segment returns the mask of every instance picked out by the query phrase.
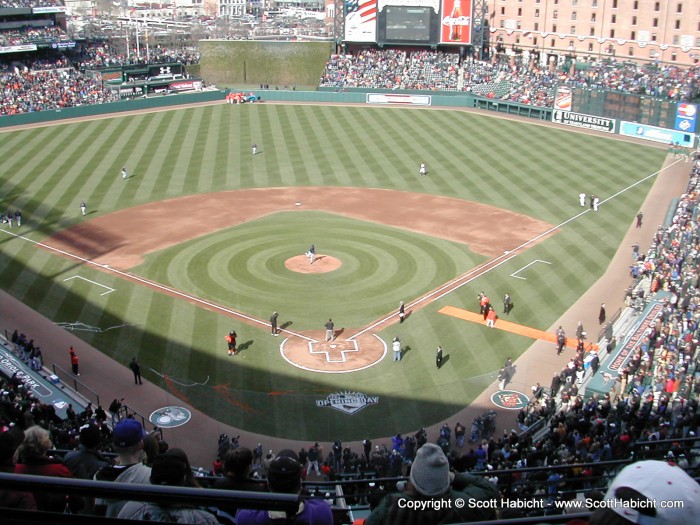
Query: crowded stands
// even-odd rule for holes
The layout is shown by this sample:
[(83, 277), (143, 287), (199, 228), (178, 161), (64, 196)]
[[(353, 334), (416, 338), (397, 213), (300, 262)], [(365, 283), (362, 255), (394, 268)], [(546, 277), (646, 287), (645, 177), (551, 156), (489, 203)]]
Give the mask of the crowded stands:
[(599, 60), (582, 62), (581, 69), (570, 67), (564, 70), (536, 65), (533, 59), (522, 56), (488, 62), (468, 60), (461, 61), (458, 54), (438, 51), (403, 51), (388, 49), (366, 49), (351, 55), (331, 55), (320, 79), (320, 86), (333, 88), (414, 89), (437, 91), (463, 91), (498, 100), (504, 100), (542, 107), (552, 107), (557, 86), (561, 84), (592, 89), (602, 89), (634, 94), (644, 94), (679, 101), (688, 101), (700, 95), (700, 67), (685, 68), (670, 65), (658, 66), (642, 66), (630, 63), (619, 63), (612, 60)]

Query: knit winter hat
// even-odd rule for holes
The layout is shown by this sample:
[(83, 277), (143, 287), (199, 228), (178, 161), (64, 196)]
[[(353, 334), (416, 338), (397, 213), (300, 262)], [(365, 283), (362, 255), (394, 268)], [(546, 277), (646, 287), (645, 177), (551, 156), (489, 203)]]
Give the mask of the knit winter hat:
[(425, 496), (437, 496), (445, 493), (449, 489), (450, 481), (449, 463), (447, 458), (440, 447), (431, 443), (426, 443), (417, 451), (415, 459), (411, 467), (410, 476), (410, 480), (412, 484), (419, 493)]

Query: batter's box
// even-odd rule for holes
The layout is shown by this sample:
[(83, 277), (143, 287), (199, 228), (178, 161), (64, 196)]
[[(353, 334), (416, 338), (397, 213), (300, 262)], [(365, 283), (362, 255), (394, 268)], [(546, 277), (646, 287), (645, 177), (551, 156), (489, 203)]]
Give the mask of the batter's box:
[(359, 348), (357, 341), (353, 340), (339, 340), (341, 341), (323, 342), (309, 342), (308, 345), (310, 354), (315, 355), (319, 355), (319, 357), (325, 357), (326, 362), (331, 363), (346, 363), (350, 358), (349, 353), (358, 352)]

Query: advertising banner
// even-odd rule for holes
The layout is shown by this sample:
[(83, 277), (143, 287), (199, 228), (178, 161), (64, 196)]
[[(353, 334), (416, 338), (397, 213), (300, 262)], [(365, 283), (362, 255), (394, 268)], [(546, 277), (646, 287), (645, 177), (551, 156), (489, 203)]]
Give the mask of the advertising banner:
[(350, 42), (376, 42), (377, 2), (377, 0), (345, 0), (345, 31), (344, 40)]
[(366, 102), (369, 104), (391, 104), (418, 105), (427, 106), (431, 105), (431, 96), (429, 95), (392, 94), (384, 94), (368, 93), (366, 96)]
[(0, 54), (5, 53), (21, 52), (28, 51), (36, 51), (37, 49), (36, 44), (21, 44), (23, 45), (5, 46), (0, 46)]
[(680, 102), (677, 106), (675, 125), (675, 129), (684, 132), (694, 132), (696, 128), (697, 110), (697, 105), (684, 102)]
[(615, 133), (615, 125), (616, 121), (612, 119), (568, 111), (555, 110), (552, 113), (552, 122), (569, 126), (583, 128), (610, 133)]
[(471, 43), (472, 29), (472, 0), (442, 0), (441, 23), (441, 34), (440, 41), (444, 44), (452, 44), (461, 45)]
[(669, 145), (674, 144), (678, 144), (684, 147), (694, 147), (695, 143), (695, 135), (692, 133), (686, 133), (673, 130), (646, 125), (639, 124), (634, 122), (622, 121), (620, 125), (620, 134), (626, 136), (634, 137), (651, 141), (664, 143)]
[(558, 86), (557, 91), (553, 107), (556, 110), (570, 111), (572, 107), (573, 96), (571, 88), (567, 86)]

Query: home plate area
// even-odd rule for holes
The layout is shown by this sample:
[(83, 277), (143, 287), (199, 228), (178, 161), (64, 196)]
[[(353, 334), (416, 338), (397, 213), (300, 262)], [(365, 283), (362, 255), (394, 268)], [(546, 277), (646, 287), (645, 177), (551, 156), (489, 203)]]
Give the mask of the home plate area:
[(305, 333), (300, 336), (295, 335), (284, 340), (280, 347), (282, 357), (294, 366), (306, 370), (327, 373), (345, 373), (364, 369), (380, 361), (386, 353), (386, 346), (383, 340), (377, 336), (370, 334), (363, 334), (357, 337), (339, 339), (329, 342), (322, 341), (321, 333), (316, 332), (312, 333)]

